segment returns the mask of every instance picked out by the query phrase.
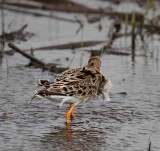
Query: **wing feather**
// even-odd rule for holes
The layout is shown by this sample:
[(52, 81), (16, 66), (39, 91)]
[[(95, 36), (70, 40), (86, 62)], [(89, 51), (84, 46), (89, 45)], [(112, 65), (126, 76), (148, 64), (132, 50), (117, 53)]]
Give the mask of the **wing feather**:
[[(74, 96), (79, 97), (82, 95), (83, 92), (83, 97), (86, 96), (91, 96), (97, 92), (98, 87), (97, 86), (96, 88), (97, 84), (96, 82), (94, 84), (94, 81), (100, 80), (101, 82), (101, 76), (100, 72), (97, 71), (97, 72), (89, 70), (88, 69), (84, 67), (85, 68), (79, 68), (75, 70), (72, 72), (73, 69), (67, 71), (63, 73), (55, 80), (56, 82), (51, 85), (49, 89), (48, 87), (48, 91), (52, 92), (56, 90), (56, 92), (58, 91), (59, 93), (66, 94), (70, 96)], [(98, 85), (99, 87), (99, 84)]]

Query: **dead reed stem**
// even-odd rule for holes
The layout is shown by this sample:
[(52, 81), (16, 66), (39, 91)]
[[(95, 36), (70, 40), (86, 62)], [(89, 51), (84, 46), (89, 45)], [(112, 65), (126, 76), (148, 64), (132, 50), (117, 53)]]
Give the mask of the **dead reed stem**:
[(151, 142), (150, 142), (148, 147), (148, 151), (151, 151)]
[(131, 26), (132, 24), (131, 29), (131, 35), (132, 35), (131, 39), (131, 43), (132, 55), (132, 60), (134, 63), (135, 59), (135, 41), (136, 37), (135, 28), (135, 15), (136, 15), (134, 11), (133, 11), (132, 15), (132, 19)]
[[(5, 25), (5, 20), (4, 16), (3, 7), (1, 7), (1, 27), (2, 37), (0, 41), (0, 64), (1, 64), (3, 56), (3, 54), (5, 43), (5, 36), (4, 38), (5, 34), (5, 27), (4, 29)], [(3, 0), (2, 2), (3, 4), (5, 0)]]
[(131, 42), (132, 56), (132, 61), (135, 61), (135, 40), (136, 36), (135, 31), (135, 24), (133, 24), (132, 29), (132, 36), (131, 40), (132, 38)]

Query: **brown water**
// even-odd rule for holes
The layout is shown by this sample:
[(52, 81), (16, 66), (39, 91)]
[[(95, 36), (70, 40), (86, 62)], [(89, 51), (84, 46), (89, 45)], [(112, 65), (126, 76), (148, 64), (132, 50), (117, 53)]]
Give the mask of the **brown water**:
[[(71, 125), (66, 126), (65, 121), (65, 116), (68, 106), (64, 105), (60, 110), (55, 103), (46, 100), (36, 99), (31, 104), (27, 104), (33, 95), (36, 88), (35, 83), (40, 78), (54, 79), (54, 76), (47, 72), (43, 72), (39, 69), (31, 69), (20, 66), (18, 68), (16, 64), (24, 64), (29, 63), (27, 59), (16, 53), (12, 56), (4, 56), (0, 68), (0, 150), (5, 151), (54, 151), (52, 150), (73, 151), (87, 150), (96, 151), (147, 151), (150, 141), (152, 150), (156, 151), (160, 151), (160, 73), (160, 68), (155, 52), (153, 58), (147, 57), (136, 57), (135, 63), (133, 64), (130, 56), (116, 56), (103, 54), (102, 59), (102, 71), (112, 82), (113, 86), (111, 90), (111, 100), (107, 102), (105, 101), (95, 100), (77, 107), (75, 111), (76, 116)], [(18, 47), (27, 48), (41, 46), (85, 40), (104, 40), (108, 31), (109, 21), (106, 17), (101, 22), (104, 28), (100, 33), (97, 28), (97, 23), (89, 25), (82, 14), (77, 16), (84, 21), (85, 27), (80, 33), (76, 34), (77, 25), (60, 21), (51, 20), (42, 17), (36, 18), (34, 16), (26, 15), (5, 11), (5, 17), (6, 25), (11, 23), (10, 27), (6, 27), (6, 29), (16, 29), (25, 23), (29, 23), (28, 30), (36, 35), (26, 42), (20, 43)], [(58, 63), (64, 67), (71, 64), (70, 68), (86, 64), (89, 57), (89, 53), (83, 51), (83, 49), (77, 49), (75, 55), (69, 50), (58, 51), (60, 50), (35, 52), (36, 57), (42, 59), (46, 62), (54, 62)], [(129, 43), (130, 39), (122, 39), (122, 41), (116, 41), (116, 46)], [(64, 14), (54, 13), (54, 15), (61, 15), (64, 17), (74, 18), (75, 14)], [(91, 1), (93, 6), (103, 5), (103, 2)], [(152, 45), (159, 46), (159, 42), (154, 41)], [(69, 61), (65, 60), (68, 56)], [(139, 48), (138, 53), (142, 51)], [(95, 49), (100, 47), (96, 46)], [(74, 58), (71, 63), (72, 58)]]

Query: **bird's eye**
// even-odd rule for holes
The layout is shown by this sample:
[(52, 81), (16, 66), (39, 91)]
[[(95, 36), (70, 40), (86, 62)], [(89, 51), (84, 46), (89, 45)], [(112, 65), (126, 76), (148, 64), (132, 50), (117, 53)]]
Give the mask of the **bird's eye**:
[(94, 66), (94, 63), (91, 63), (91, 66)]
[(44, 94), (42, 94), (42, 97), (46, 97), (46, 95)]

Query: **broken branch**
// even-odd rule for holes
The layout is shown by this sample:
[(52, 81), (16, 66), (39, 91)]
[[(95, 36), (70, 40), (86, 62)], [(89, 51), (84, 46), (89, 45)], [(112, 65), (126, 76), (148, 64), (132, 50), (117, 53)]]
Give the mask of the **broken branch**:
[(36, 48), (32, 48), (32, 50), (50, 50), (57, 49), (61, 50), (66, 49), (73, 49), (80, 48), (83, 42), (83, 47), (87, 47), (92, 46), (99, 44), (104, 43), (104, 41), (84, 41), (82, 42), (75, 42), (64, 44), (55, 45), (40, 47)]
[(32, 61), (35, 62), (44, 67), (47, 67), (47, 64), (46, 64), (33, 56), (25, 52), (16, 46), (12, 43), (8, 43), (8, 46), (13, 49), (17, 52), (24, 56), (25, 57), (26, 57)]

